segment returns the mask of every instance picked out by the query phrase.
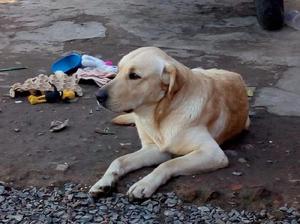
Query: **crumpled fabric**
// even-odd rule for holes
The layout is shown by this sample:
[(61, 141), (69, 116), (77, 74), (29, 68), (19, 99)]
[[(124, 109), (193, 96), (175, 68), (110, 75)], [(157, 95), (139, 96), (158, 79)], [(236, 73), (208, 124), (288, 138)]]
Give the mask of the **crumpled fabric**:
[(115, 76), (115, 74), (113, 73), (108, 73), (96, 68), (93, 69), (87, 68), (83, 69), (78, 69), (76, 73), (73, 74), (73, 75), (78, 81), (79, 82), (81, 80), (92, 80), (100, 87), (104, 86), (105, 85), (112, 80)]
[(58, 91), (62, 91), (67, 89), (69, 90), (73, 90), (78, 96), (82, 96), (83, 95), (82, 88), (78, 85), (78, 81), (75, 77), (66, 75), (66, 74), (62, 72), (58, 72), (55, 74), (53, 74), (49, 76), (42, 74), (39, 75), (33, 78), (31, 78), (27, 79), (24, 83), (16, 83), (12, 85), (9, 91), (9, 93), (10, 97), (14, 98), (15, 97), (17, 92), (38, 91), (53, 91), (54, 89), (52, 85), (51, 87), (51, 84), (55, 85)]

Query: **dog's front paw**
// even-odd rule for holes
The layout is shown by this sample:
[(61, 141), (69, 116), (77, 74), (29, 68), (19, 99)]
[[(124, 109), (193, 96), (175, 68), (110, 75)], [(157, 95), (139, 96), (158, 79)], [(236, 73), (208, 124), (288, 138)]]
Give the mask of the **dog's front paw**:
[(128, 191), (127, 194), (130, 200), (139, 199), (149, 198), (155, 191), (158, 188), (149, 182), (142, 179), (142, 180), (139, 181), (131, 186)]
[(110, 195), (114, 189), (115, 186), (112, 184), (105, 183), (104, 181), (100, 180), (94, 185), (90, 188), (89, 193), (89, 194), (91, 197), (96, 199), (97, 198), (105, 196)]

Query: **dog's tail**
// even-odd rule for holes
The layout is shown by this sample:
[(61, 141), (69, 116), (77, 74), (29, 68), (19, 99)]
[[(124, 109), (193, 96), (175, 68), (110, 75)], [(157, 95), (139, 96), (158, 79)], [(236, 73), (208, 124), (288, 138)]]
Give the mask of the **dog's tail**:
[(133, 113), (130, 113), (126, 114), (120, 115), (116, 117), (113, 120), (112, 118), (112, 123), (116, 124), (117, 125), (130, 125), (135, 124), (135, 120), (134, 115)]

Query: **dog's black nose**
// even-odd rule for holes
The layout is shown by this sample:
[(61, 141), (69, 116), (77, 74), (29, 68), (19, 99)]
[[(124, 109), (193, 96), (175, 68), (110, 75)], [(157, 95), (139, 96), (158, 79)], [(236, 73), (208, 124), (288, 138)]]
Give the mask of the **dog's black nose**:
[(96, 97), (98, 102), (104, 106), (105, 106), (105, 104), (108, 98), (108, 93), (106, 89), (103, 88), (99, 89), (96, 93)]

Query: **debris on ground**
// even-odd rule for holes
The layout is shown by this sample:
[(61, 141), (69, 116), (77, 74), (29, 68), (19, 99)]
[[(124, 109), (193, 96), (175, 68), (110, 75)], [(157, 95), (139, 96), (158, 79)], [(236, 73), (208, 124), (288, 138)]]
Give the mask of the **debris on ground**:
[(254, 95), (254, 93), (256, 89), (256, 87), (247, 87), (247, 93), (248, 97), (253, 97)]
[(67, 127), (68, 125), (69, 119), (66, 119), (64, 122), (56, 120), (52, 121), (50, 125), (50, 131), (53, 132), (57, 132), (61, 131)]
[(24, 102), (20, 100), (16, 100), (15, 103), (18, 104), (22, 103)]
[(232, 175), (237, 176), (242, 176), (243, 173), (242, 172), (234, 171), (233, 170)]
[(109, 129), (110, 128), (106, 128), (102, 130), (103, 129), (97, 128), (93, 131), (96, 131), (94, 132), (102, 135), (115, 135), (115, 133), (114, 132), (110, 132)]
[(27, 69), (28, 68), (21, 66), (23, 67), (17, 67), (3, 68), (0, 69), (0, 72), (12, 71), (19, 70)]
[(248, 162), (245, 158), (241, 157), (238, 159), (239, 164), (240, 163), (247, 163)]
[(69, 167), (68, 163), (63, 163), (65, 164), (59, 164), (56, 166), (56, 170), (59, 171), (65, 172)]
[[(71, 183), (67, 183), (61, 188), (40, 188), (32, 187), (19, 190), (12, 188), (8, 189), (2, 188), (2, 192), (0, 208), (0, 220), (5, 223), (11, 223), (20, 222), (29, 223), (33, 221), (41, 223), (127, 223), (152, 223), (156, 224), (163, 223), (253, 223), (298, 223), (300, 218), (299, 212), (292, 207), (284, 206), (272, 211), (265, 209), (254, 212), (250, 211), (233, 209), (227, 210), (208, 204), (203, 204), (199, 206), (192, 204), (185, 204), (174, 192), (166, 193), (155, 193), (152, 198), (139, 203), (135, 202), (131, 203), (126, 195), (118, 193), (113, 193), (111, 197), (105, 197), (95, 201), (91, 200), (82, 186)], [(0, 196), (1, 194), (1, 184), (0, 186)]]
[(12, 85), (9, 91), (10, 97), (14, 98), (20, 93), (30, 93), (31, 95), (35, 95), (34, 93), (38, 91), (41, 92), (50, 91), (54, 91), (54, 86), (56, 87), (58, 91), (68, 90), (72, 90), (77, 94), (75, 95), (81, 96), (83, 95), (81, 87), (78, 84), (76, 79), (72, 76), (68, 76), (64, 73), (60, 72), (48, 76), (43, 74), (41, 74), (33, 78), (31, 78), (27, 79), (24, 83), (19, 83), (19, 82)]
[(133, 144), (129, 143), (119, 143), (121, 147), (131, 146)]
[(15, 128), (14, 131), (15, 132), (20, 132), (20, 129), (19, 128)]

